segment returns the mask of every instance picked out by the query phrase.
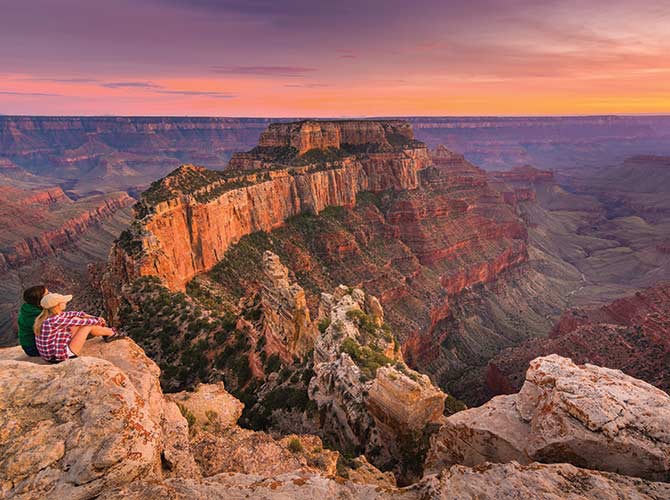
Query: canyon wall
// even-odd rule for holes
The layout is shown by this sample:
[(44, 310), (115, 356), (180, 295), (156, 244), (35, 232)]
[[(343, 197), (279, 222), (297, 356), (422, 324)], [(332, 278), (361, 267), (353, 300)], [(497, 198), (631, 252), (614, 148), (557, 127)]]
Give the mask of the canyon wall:
[[(528, 262), (527, 229), (514, 204), (490, 185), (486, 173), (443, 147), (429, 153), (420, 143), (401, 141), (381, 125), (371, 129), (384, 132), (386, 144), (366, 144), (363, 152), (338, 151), (343, 157), (300, 165), (301, 161), (314, 156), (312, 147), (300, 156), (296, 147), (292, 157), (280, 156), (295, 165), (269, 161), (268, 150), (255, 149), (238, 158), (237, 168), (220, 173), (185, 165), (148, 189), (138, 205), (136, 221), (114, 246), (103, 287), (107, 305), (114, 317), (122, 306), (123, 288), (144, 276), (156, 276), (169, 290), (204, 290), (215, 295), (215, 301), (237, 310), (241, 299), (253, 294), (263, 278), (259, 271), (263, 253), (268, 249), (279, 256), (303, 287), (310, 310), (317, 310), (321, 292), (331, 290), (344, 282), (378, 296), (387, 312), (387, 321), (403, 345), (403, 352), (411, 366), (439, 370), (442, 384), (474, 363), (485, 364), (499, 349), (520, 340), (453, 328), (455, 300), (464, 292), (493, 281)], [(294, 125), (273, 126), (273, 132), (307, 129), (304, 134), (312, 140), (313, 128), (309, 121)], [(534, 334), (529, 331), (517, 335), (523, 339)], [(452, 343), (462, 346), (457, 349), (445, 347)], [(264, 168), (238, 168), (245, 165)]]
[[(114, 262), (124, 262), (127, 276), (155, 275), (162, 279), (170, 289), (182, 289), (197, 274), (210, 270), (221, 259), (230, 245), (236, 242), (243, 236), (256, 231), (269, 231), (281, 225), (289, 218), (305, 212), (317, 214), (329, 206), (354, 206), (358, 194), (364, 191), (411, 190), (419, 187), (418, 172), (430, 162), (427, 151), (421, 144), (409, 149), (397, 149), (393, 152), (371, 153), (360, 156), (350, 155), (338, 161), (325, 164), (276, 169), (246, 175), (225, 177), (209, 183), (207, 170), (189, 165), (184, 166), (143, 194), (141, 204), (146, 215), (137, 221), (135, 235), (128, 234), (112, 249), (112, 254), (129, 253), (123, 244), (124, 238), (138, 237), (133, 244), (142, 246), (129, 259), (118, 255), (111, 257)], [(155, 193), (169, 193), (154, 204)], [(301, 127), (311, 127), (308, 122)]]
[[(55, 255), (59, 251), (70, 246), (76, 245), (77, 241), (92, 227), (101, 224), (119, 210), (129, 207), (135, 203), (125, 192), (99, 197), (80, 204), (73, 203), (68, 199), (74, 213), (58, 222), (58, 227), (31, 235), (12, 242), (0, 249), (0, 271), (6, 271), (28, 265), (37, 260)], [(64, 193), (58, 187), (19, 200), (19, 204), (26, 205), (35, 203), (45, 204), (47, 208), (52, 207), (57, 203), (64, 201)], [(13, 221), (14, 225), (24, 224), (24, 221)], [(36, 213), (31, 213), (31, 217), (35, 217)]]
[(598, 308), (577, 308), (566, 311), (554, 326), (548, 338), (531, 340), (519, 346), (505, 350), (489, 362), (487, 374), (487, 385), (493, 394), (504, 394), (516, 392), (523, 382), (525, 372), (531, 360), (538, 356), (555, 353), (568, 357), (579, 363), (584, 362), (596, 363), (602, 366), (619, 369), (630, 375), (643, 380), (666, 391), (670, 390), (670, 286), (666, 282)]
[(374, 144), (384, 147), (391, 147), (391, 143), (400, 140), (410, 141), (414, 139), (413, 131), (409, 123), (404, 121), (384, 121), (345, 120), (341, 121), (312, 121), (272, 124), (260, 135), (258, 147), (292, 147), (298, 150), (298, 154), (302, 154), (312, 149), (323, 149), (334, 148), (339, 149), (346, 145), (359, 145)]

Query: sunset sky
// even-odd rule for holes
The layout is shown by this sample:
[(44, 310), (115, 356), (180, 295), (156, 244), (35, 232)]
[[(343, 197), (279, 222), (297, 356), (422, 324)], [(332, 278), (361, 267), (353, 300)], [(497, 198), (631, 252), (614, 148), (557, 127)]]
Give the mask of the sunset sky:
[(0, 114), (84, 115), (331, 116), (591, 114), (670, 113), (670, 0), (473, 0), (461, 1), (435, 0), (0, 0)]

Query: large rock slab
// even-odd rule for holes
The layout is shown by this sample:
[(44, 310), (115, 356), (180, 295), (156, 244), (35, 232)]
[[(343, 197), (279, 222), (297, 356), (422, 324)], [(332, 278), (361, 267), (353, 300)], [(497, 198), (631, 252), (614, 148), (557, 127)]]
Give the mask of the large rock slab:
[(566, 462), (579, 466), (663, 481), (670, 481), (670, 396), (647, 383), (628, 376), (619, 371), (590, 365), (577, 366), (568, 359), (555, 355), (532, 360), (522, 391), (516, 395), (497, 397), (481, 407), (453, 415), (432, 439), (427, 468), (435, 472), (451, 464), (477, 465), (487, 461), (504, 462), (512, 459), (523, 463), (538, 461), (551, 463)]
[(55, 365), (42, 365), (30, 362), (7, 360), (0, 362), (0, 496), (26, 498), (91, 498), (103, 491), (149, 475), (159, 467), (160, 428), (150, 413), (150, 408), (125, 374), (110, 362), (101, 359), (80, 358)]
[(610, 473), (603, 473), (580, 469), (568, 464), (532, 464), (525, 466), (515, 463), (503, 464), (488, 464), (475, 468), (456, 466), (436, 476), (432, 476), (411, 487), (401, 489), (388, 486), (362, 485), (312, 474), (285, 474), (270, 478), (256, 475), (234, 474), (220, 474), (203, 481), (185, 480), (171, 480), (159, 483), (139, 482), (123, 489), (106, 493), (100, 500), (122, 499), (137, 500), (148, 498), (169, 498), (175, 500), (198, 498), (204, 500), (225, 498), (229, 500), (256, 498), (271, 500), (311, 500), (315, 499), (372, 500), (513, 500), (523, 499), (544, 500), (558, 500), (567, 498), (585, 500), (623, 499), (638, 500), (662, 500), (670, 496), (670, 484), (646, 481)]

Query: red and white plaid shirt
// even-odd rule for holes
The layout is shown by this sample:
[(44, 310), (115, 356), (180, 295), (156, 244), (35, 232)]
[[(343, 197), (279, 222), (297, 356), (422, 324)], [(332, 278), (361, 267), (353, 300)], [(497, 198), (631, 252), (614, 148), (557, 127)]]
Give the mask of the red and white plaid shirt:
[(100, 318), (92, 317), (81, 311), (66, 311), (49, 317), (42, 323), (40, 334), (35, 337), (37, 349), (41, 357), (48, 361), (61, 361), (68, 358), (66, 348), (70, 341), (72, 336), (71, 328), (76, 326), (95, 325), (101, 324)]

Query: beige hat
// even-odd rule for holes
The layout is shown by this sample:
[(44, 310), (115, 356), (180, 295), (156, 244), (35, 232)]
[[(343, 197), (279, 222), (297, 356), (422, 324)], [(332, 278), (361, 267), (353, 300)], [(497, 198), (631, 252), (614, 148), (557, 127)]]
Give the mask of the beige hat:
[(42, 308), (46, 309), (50, 309), (61, 303), (67, 303), (72, 300), (73, 296), (71, 295), (63, 295), (56, 293), (48, 293), (41, 298), (40, 304)]

